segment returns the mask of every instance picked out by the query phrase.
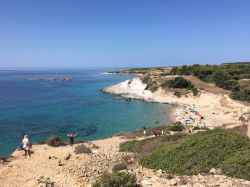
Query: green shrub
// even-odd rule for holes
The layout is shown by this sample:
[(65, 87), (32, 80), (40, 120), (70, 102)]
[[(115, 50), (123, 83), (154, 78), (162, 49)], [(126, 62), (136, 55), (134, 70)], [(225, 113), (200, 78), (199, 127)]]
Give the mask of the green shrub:
[(181, 92), (177, 91), (175, 91), (174, 94), (176, 96), (179, 98), (181, 97)]
[(143, 79), (141, 79), (143, 84), (148, 84), (149, 81), (151, 81), (150, 75), (148, 74), (145, 75), (141, 78)]
[(200, 91), (196, 88), (192, 88), (191, 91), (192, 89), (193, 96), (197, 96), (199, 92)]
[(116, 172), (127, 169), (127, 165), (124, 163), (117, 163), (119, 164), (115, 164), (112, 169), (113, 172)]
[[(250, 75), (250, 65), (249, 61), (244, 63), (230, 63), (219, 65), (200, 65), (196, 64), (189, 66), (174, 67), (170, 72), (170, 74), (179, 75), (193, 75), (205, 82), (215, 83), (217, 86), (226, 89), (231, 90), (235, 93), (232, 93), (232, 99), (250, 102), (250, 100), (247, 94), (242, 90), (249, 89), (247, 85), (247, 87), (242, 87), (242, 85), (239, 86), (239, 81), (241, 81), (241, 79), (249, 79)], [(167, 83), (164, 85), (168, 88), (172, 84)]]
[(225, 82), (233, 78), (226, 72), (221, 70), (219, 71), (214, 72), (213, 77), (213, 79), (215, 83), (218, 87), (220, 87), (224, 88), (225, 84)]
[(169, 130), (174, 131), (183, 131), (184, 130), (184, 126), (180, 123), (177, 123), (169, 126)]
[(198, 130), (209, 130), (209, 128), (207, 127), (200, 127), (196, 126), (192, 129), (193, 131)]
[(192, 89), (193, 87), (192, 83), (184, 78), (182, 77), (176, 77), (176, 78), (172, 80), (168, 80), (161, 84), (162, 87), (165, 88), (181, 88)]
[(122, 172), (116, 172), (114, 173), (104, 173), (99, 181), (92, 185), (94, 187), (135, 187), (137, 186), (136, 181), (136, 176), (133, 174)]
[(250, 102), (250, 89), (246, 89), (242, 91), (236, 91), (231, 93), (230, 97), (233, 99), (237, 100)]
[[(225, 160), (225, 163), (235, 163), (236, 159), (227, 161), (227, 159), (233, 158), (237, 152), (244, 150), (249, 150), (250, 146), (249, 140), (242, 137), (238, 134), (232, 131), (228, 130), (223, 130), (218, 129), (210, 131), (199, 132), (190, 136), (188, 136), (182, 141), (178, 143), (155, 150), (152, 154), (144, 156), (140, 161), (140, 163), (142, 166), (154, 169), (162, 169), (168, 172), (179, 175), (192, 175), (202, 173), (208, 173), (211, 168), (218, 168)], [(238, 167), (239, 171), (234, 170), (234, 172), (239, 173), (241, 166), (236, 163)], [(231, 176), (237, 177), (232, 171)], [(225, 167), (223, 171), (228, 171)]]
[(134, 147), (137, 146), (138, 142), (141, 142), (138, 140), (131, 140), (133, 141), (128, 141), (120, 144), (119, 147), (119, 151), (122, 152), (133, 152)]
[(151, 92), (155, 92), (158, 88), (158, 87), (155, 81), (148, 81), (147, 86), (146, 85), (145, 90), (150, 90)]
[(54, 136), (49, 137), (46, 142), (46, 144), (54, 147), (63, 146), (67, 144), (65, 142), (64, 139), (57, 135), (52, 135)]
[(156, 90), (157, 92), (158, 86), (157, 85), (154, 85), (150, 87), (149, 89), (153, 94)]
[(238, 81), (234, 80), (229, 80), (225, 81), (225, 82), (223, 86), (224, 89), (235, 91), (238, 91), (240, 87), (238, 83)]
[(236, 155), (222, 162), (222, 164), (220, 164), (220, 167), (225, 174), (232, 177), (242, 178), (248, 180), (250, 180), (250, 150), (248, 149), (247, 149), (237, 153)]
[(77, 145), (74, 150), (75, 154), (92, 153), (90, 152), (92, 152), (90, 148), (89, 148), (83, 144), (79, 144), (81, 145)]
[(120, 144), (119, 151), (124, 152), (131, 152), (138, 153), (142, 155), (144, 155), (150, 153), (155, 150), (162, 147), (163, 146), (167, 145), (172, 144), (176, 141), (184, 137), (186, 135), (182, 134), (177, 134), (173, 135), (169, 135), (161, 136), (139, 140), (128, 141)]

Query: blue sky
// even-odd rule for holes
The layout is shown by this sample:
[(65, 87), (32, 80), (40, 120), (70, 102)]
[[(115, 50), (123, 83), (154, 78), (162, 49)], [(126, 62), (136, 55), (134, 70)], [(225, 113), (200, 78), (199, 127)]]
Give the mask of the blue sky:
[(126, 67), (159, 66), (190, 64), (198, 63), (203, 64), (216, 64), (233, 61), (250, 61), (250, 0), (244, 0), (119, 0), (26, 0), (8, 1), (1, 0), (0, 5), (0, 68), (33, 68), (46, 67), (50, 68), (61, 67)]

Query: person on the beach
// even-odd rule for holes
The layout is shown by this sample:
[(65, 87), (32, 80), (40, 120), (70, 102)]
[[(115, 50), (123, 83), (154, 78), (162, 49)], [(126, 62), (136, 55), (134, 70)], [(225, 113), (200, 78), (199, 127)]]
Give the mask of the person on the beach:
[(75, 133), (75, 134), (71, 132), (72, 133), (68, 133), (67, 135), (69, 139), (69, 142), (72, 146), (74, 143), (74, 137), (78, 136), (77, 135), (77, 133)]
[(143, 127), (143, 133), (145, 137), (146, 135), (146, 127)]
[(154, 130), (153, 132), (156, 137), (157, 135), (157, 130)]
[(161, 132), (158, 128), (157, 133), (157, 135), (160, 136), (161, 134)]
[(28, 153), (29, 158), (31, 156), (30, 151), (30, 149), (31, 145), (27, 135), (24, 135), (24, 137), (22, 141), (23, 147), (24, 152), (25, 150), (25, 160), (27, 156)]
[(189, 134), (193, 133), (192, 132), (190, 128), (188, 130)]

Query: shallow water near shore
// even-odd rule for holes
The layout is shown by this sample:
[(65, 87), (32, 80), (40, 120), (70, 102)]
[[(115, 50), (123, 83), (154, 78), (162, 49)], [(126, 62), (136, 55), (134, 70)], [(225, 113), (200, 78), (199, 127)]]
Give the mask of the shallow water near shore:
[[(57, 134), (66, 138), (66, 133), (72, 131), (78, 133), (77, 139), (82, 139), (89, 140), (105, 138), (119, 132), (134, 130), (144, 126), (155, 126), (164, 124), (168, 122), (168, 118), (167, 114), (170, 109), (169, 105), (153, 103), (147, 103), (142, 101), (136, 100), (127, 101), (121, 98), (108, 94), (103, 93), (100, 89), (134, 77), (133, 75), (106, 75), (98, 74), (98, 72), (108, 71), (105, 69), (97, 69), (99, 70), (88, 69), (84, 70), (56, 70), (26, 71), (22, 70), (10, 71), (0, 71), (0, 155), (7, 155), (14, 151), (16, 147), (20, 144), (24, 134), (28, 134), (32, 142), (41, 141), (52, 135)], [(43, 78), (48, 78), (69, 77), (73, 79), (66, 81), (60, 80), (47, 80)]]

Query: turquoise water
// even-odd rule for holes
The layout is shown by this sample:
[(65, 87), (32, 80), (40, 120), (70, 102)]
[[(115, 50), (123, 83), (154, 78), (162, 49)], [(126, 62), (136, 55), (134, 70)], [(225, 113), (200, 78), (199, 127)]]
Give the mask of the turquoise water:
[[(128, 101), (110, 94), (103, 93), (101, 89), (107, 86), (115, 84), (124, 80), (133, 78), (133, 75), (102, 75), (97, 72), (107, 71), (107, 69), (93, 70), (87, 69), (85, 70), (62, 70), (26, 71), (22, 70), (14, 71), (0, 71), (0, 155), (9, 155), (20, 143), (24, 134), (28, 134), (32, 142), (41, 141), (52, 135), (57, 134), (66, 138), (67, 132), (73, 131), (79, 133), (77, 138), (88, 140), (98, 139), (108, 137), (118, 132), (135, 130), (143, 126), (149, 126), (160, 125), (168, 121), (165, 111), (170, 110), (168, 105), (152, 103), (148, 103), (136, 100)], [(35, 77), (72, 77), (71, 81), (29, 80)]]

